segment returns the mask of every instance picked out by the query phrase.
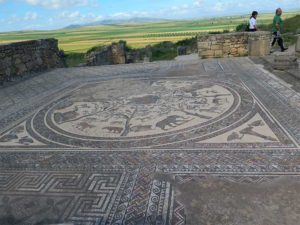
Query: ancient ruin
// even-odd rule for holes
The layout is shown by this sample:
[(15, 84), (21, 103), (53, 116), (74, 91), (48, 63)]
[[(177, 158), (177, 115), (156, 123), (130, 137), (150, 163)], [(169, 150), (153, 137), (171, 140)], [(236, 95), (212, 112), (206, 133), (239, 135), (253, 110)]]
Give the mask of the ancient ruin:
[(0, 83), (14, 79), (19, 76), (25, 76), (31, 73), (45, 71), (52, 68), (62, 67), (64, 66), (62, 56), (58, 48), (58, 41), (55, 39), (44, 39), (42, 40), (36, 40), (10, 44), (0, 45)]
[[(199, 54), (186, 56), (188, 49), (179, 46), (177, 60), (150, 62), (152, 49), (146, 48), (142, 51), (126, 49), (125, 43), (121, 42), (95, 49), (87, 54), (86, 66), (70, 68), (56, 68), (65, 65), (55, 39), (31, 41), (0, 46), (0, 78), (5, 81), (15, 77), (40, 72), (38, 76), (0, 87), (0, 225), (66, 225), (189, 225), (212, 224), (253, 225), (298, 225), (300, 218), (299, 212), (300, 166), (300, 95), (294, 87), (275, 76), (246, 56), (264, 56), (270, 53), (270, 34), (266, 32), (251, 33), (236, 33), (200, 36), (198, 40)], [(275, 53), (270, 57), (273, 61), (272, 68), (285, 71), (299, 67), (296, 57), (300, 50), (299, 37), (295, 54)]]
[(198, 51), (199, 57), (204, 58), (217, 58), (230, 57), (253, 56), (267, 56), (270, 52), (270, 47), (271, 33), (269, 32), (259, 31), (261, 32), (244, 32), (230, 33), (218, 34), (200, 35), (198, 38)]
[(151, 47), (147, 46), (146, 48), (142, 49), (127, 49), (126, 42), (119, 41), (121, 42), (117, 43), (114, 43), (110, 45), (106, 46), (99, 47), (87, 53), (86, 57), (86, 61), (85, 65), (88, 66), (112, 65), (118, 64), (141, 63), (146, 62), (150, 62), (152, 54), (151, 53)]
[(164, 225), (193, 224), (235, 224), (252, 225), (256, 224), (295, 225), (299, 223), (299, 206), (300, 170), (299, 166), (300, 134), (300, 94), (246, 58), (200, 60), (191, 57), (183, 60), (111, 66), (56, 69), (4, 88), (0, 88), (0, 169), (0, 224), (70, 224), (74, 225), (119, 224), (160, 224)]

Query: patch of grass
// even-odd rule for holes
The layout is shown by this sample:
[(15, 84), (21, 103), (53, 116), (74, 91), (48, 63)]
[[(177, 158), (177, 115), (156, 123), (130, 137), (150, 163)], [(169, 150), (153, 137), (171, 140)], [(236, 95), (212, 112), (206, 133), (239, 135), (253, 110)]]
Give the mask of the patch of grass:
[(289, 18), (284, 21), (284, 26), (285, 32), (293, 32), (295, 33), (297, 29), (300, 29), (300, 14), (298, 15), (294, 16), (296, 17)]
[(153, 61), (164, 60), (169, 60), (174, 59), (177, 55), (177, 49), (175, 44), (171, 42), (166, 42), (168, 41), (164, 42), (151, 46), (152, 55), (152, 59)]
[(79, 65), (80, 64), (85, 63), (85, 53), (67, 53), (65, 56), (65, 63), (67, 67), (74, 67)]
[(290, 34), (283, 34), (283, 38), (285, 43), (285, 45), (290, 46), (296, 43), (297, 39), (296, 35)]

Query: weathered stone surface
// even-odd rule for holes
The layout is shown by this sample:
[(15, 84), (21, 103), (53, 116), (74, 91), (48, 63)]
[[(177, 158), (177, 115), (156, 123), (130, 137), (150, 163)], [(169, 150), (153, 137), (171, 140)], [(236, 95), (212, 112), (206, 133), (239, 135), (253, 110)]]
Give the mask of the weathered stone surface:
[(179, 56), (183, 55), (187, 55), (187, 47), (183, 46), (179, 46), (177, 49), (177, 55)]
[(3, 72), (0, 72), (0, 81), (9, 80), (15, 76), (22, 76), (30, 73), (43, 71), (47, 69), (61, 67), (64, 65), (63, 60), (60, 56), (58, 47), (58, 43), (56, 39), (44, 39), (40, 40), (35, 40), (15, 43), (4, 45), (0, 45), (0, 68)]
[(178, 60), (141, 64), (63, 69), (48, 72), (0, 90), (0, 225), (72, 224), (77, 225), (105, 224), (162, 225), (299, 225), (300, 151), (300, 95), (280, 80), (245, 58), (202, 60), (183, 59)]
[(269, 32), (256, 32), (252, 33), (248, 32), (240, 32), (238, 33), (215, 34), (209, 35), (202, 35), (198, 37), (198, 49), (199, 57), (203, 58), (226, 57), (251, 56), (264, 56), (270, 53), (270, 42), (271, 36)]
[(297, 36), (297, 41), (295, 47), (296, 56), (299, 58), (300, 58), (300, 35)]
[(296, 59), (295, 55), (283, 52), (278, 52), (274, 54), (274, 61), (273, 68), (277, 70), (280, 70), (293, 69), (298, 67), (297, 58)]
[(269, 33), (263, 32), (250, 32), (249, 35), (248, 46), (249, 56), (265, 56), (269, 54), (271, 49), (271, 44), (270, 46), (271, 38), (271, 37)]
[(142, 63), (145, 61), (150, 61), (152, 57), (152, 55), (150, 47), (148, 45), (146, 48), (139, 50), (135, 50), (131, 49), (126, 51), (126, 43), (122, 42), (118, 42), (120, 43), (112, 43), (114, 44), (108, 46), (104, 46), (101, 48), (97, 50), (91, 52), (86, 55), (86, 62), (88, 63), (84, 64), (88, 66), (111, 65), (119, 64), (134, 63)]
[(93, 51), (87, 54), (86, 57), (87, 61), (86, 65), (90, 66), (105, 65), (121, 64), (125, 64), (126, 62), (125, 44), (123, 43), (115, 43), (109, 46), (105, 46), (99, 49), (100, 50)]
[(112, 58), (112, 63), (115, 64), (125, 64), (126, 62), (125, 43), (124, 45), (124, 43), (120, 43), (118, 44), (114, 44), (111, 46)]

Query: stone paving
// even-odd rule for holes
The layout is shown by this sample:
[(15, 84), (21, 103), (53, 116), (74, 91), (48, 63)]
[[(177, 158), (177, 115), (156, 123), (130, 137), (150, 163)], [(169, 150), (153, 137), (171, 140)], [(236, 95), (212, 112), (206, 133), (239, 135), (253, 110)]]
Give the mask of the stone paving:
[(287, 84), (259, 67), (247, 58), (204, 60), (182, 58), (178, 60), (144, 64), (58, 69), (0, 89), (0, 224), (37, 225), (42, 224), (107, 225), (205, 225), (209, 224), (220, 225), (299, 225), (300, 213), (300, 115), (300, 95)]

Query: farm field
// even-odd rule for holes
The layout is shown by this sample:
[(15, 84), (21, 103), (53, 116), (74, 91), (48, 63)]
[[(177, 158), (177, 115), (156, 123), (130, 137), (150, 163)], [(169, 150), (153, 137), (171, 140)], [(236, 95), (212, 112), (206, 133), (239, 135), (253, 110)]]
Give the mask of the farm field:
[[(221, 32), (224, 30), (234, 30), (236, 26), (242, 23), (246, 24), (248, 20), (248, 16), (229, 16), (225, 17), (219, 17), (206, 19), (196, 20), (165, 21), (161, 22), (138, 24), (107, 25), (83, 27), (71, 29), (65, 29), (46, 31), (25, 31), (4, 33), (0, 33), (0, 44), (34, 39), (51, 38), (55, 38), (59, 40), (59, 47), (68, 53), (83, 53), (94, 46), (110, 44), (112, 42), (123, 40), (127, 41), (128, 45), (134, 48), (144, 47), (144, 46), (165, 41), (170, 41), (174, 42), (195, 36), (200, 33), (215, 32)], [(260, 14), (258, 20), (259, 24), (270, 24), (274, 14), (272, 13), (267, 13), (265, 14)], [(300, 13), (300, 12), (286, 12), (283, 17), (284, 19), (292, 17)]]

